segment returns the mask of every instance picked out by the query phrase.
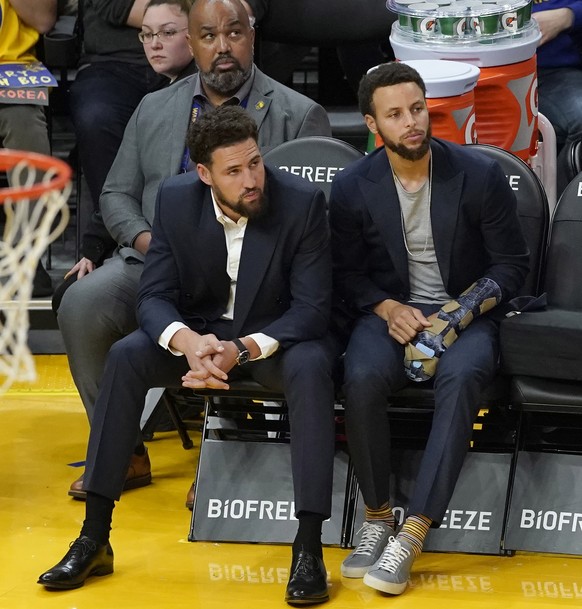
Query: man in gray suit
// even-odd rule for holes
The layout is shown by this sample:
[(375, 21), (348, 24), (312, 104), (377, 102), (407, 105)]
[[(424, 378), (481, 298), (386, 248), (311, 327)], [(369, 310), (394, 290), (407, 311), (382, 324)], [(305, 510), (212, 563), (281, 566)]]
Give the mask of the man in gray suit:
[[(90, 421), (107, 352), (114, 343), (138, 328), (135, 312), (137, 290), (145, 255), (150, 243), (156, 193), (161, 179), (189, 170), (189, 158), (185, 144), (188, 125), (211, 108), (224, 104), (236, 104), (245, 108), (259, 126), (258, 144), (263, 152), (291, 139), (313, 135), (331, 135), (331, 128), (325, 110), (311, 100), (264, 75), (253, 63), (254, 32), (240, 0), (196, 0), (189, 17), (189, 34), (192, 51), (199, 69), (198, 73), (169, 88), (150, 94), (143, 99), (128, 123), (120, 149), (106, 181), (100, 202), (105, 224), (120, 247), (117, 253), (101, 267), (76, 282), (65, 292), (58, 313), (58, 322), (63, 336), (72, 374)], [(132, 458), (125, 489), (148, 485), (151, 479), (149, 458), (143, 444)], [(71, 487), (69, 494), (81, 500), (85, 497), (82, 475)]]

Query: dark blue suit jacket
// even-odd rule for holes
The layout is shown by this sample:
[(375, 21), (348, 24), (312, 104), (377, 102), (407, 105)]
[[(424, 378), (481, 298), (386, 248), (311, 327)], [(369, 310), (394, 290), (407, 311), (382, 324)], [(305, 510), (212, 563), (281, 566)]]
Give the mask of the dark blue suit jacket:
[[(497, 163), (473, 150), (434, 138), (431, 144), (433, 168), (431, 219), (436, 255), (444, 286), (452, 298), (457, 296), (479, 278), (486, 276), (496, 281), (501, 288), (504, 300), (512, 298), (522, 285), (527, 274), (529, 254), (519, 223), (514, 195), (503, 172)], [(380, 148), (335, 175), (330, 198), (330, 217), (335, 284), (339, 296), (352, 308), (366, 312), (383, 299), (394, 299), (405, 303), (409, 298), (408, 260), (402, 233), (400, 207), (392, 173), (384, 148)]]
[[(277, 169), (267, 169), (266, 192), (270, 202), (269, 212), (263, 217), (249, 221), (245, 233), (237, 282), (233, 327), (234, 336), (243, 336), (255, 332), (261, 332), (279, 341), (282, 347), (324, 336), (328, 328), (331, 299), (331, 262), (325, 197), (321, 191), (302, 179)], [(226, 271), (227, 253), (223, 226), (216, 220), (209, 189), (193, 172), (168, 178), (161, 183), (157, 198), (152, 240), (145, 261), (138, 297), (138, 318), (141, 328), (156, 342), (169, 323), (181, 321), (197, 332), (205, 333), (208, 323), (220, 318), (227, 305), (230, 281)]]

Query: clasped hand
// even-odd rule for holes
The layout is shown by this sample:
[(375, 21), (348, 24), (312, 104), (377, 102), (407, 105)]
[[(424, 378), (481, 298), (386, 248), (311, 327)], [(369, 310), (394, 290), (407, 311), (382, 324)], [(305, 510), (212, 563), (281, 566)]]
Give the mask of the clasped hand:
[(228, 372), (235, 366), (238, 353), (237, 347), (230, 341), (220, 341), (214, 334), (198, 335), (195, 339), (190, 341), (188, 347), (184, 352), (191, 369), (182, 377), (182, 386), (193, 389), (202, 389), (206, 388), (217, 389), (229, 389), (228, 381)]

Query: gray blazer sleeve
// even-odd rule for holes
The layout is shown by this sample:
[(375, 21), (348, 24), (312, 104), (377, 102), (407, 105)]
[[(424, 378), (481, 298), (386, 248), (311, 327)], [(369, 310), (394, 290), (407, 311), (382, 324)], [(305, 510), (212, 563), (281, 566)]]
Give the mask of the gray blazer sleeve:
[(130, 246), (138, 234), (145, 231), (150, 231), (151, 227), (143, 215), (142, 200), (144, 189), (144, 178), (139, 158), (138, 119), (141, 103), (127, 125), (122, 142), (117, 155), (108, 175), (100, 199), (100, 206), (104, 222), (110, 234), (121, 246)]

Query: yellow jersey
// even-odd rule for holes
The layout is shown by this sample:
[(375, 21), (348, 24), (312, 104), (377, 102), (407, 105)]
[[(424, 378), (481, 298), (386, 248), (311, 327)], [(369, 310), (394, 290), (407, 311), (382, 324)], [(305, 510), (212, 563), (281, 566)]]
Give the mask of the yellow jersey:
[(0, 0), (0, 64), (7, 63), (27, 63), (35, 60), (34, 48), (39, 38), (39, 33), (33, 28), (24, 23), (19, 17), (15, 10), (11, 5), (9, 0)]

